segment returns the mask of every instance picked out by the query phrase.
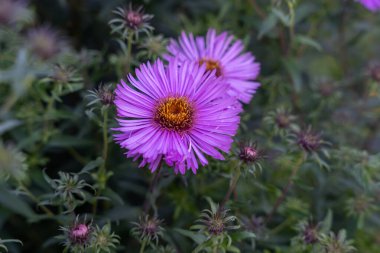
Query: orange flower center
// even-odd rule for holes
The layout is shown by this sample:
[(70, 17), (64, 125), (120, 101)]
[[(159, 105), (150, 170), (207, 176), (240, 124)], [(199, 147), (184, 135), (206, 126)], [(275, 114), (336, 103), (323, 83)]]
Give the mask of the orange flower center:
[(206, 70), (209, 71), (216, 70), (215, 75), (218, 77), (222, 75), (222, 70), (219, 61), (211, 60), (212, 59), (201, 58), (203, 59), (199, 60), (199, 65), (207, 64), (206, 65)]
[(193, 121), (194, 111), (193, 107), (186, 97), (170, 97), (164, 99), (157, 105), (154, 120), (162, 127), (170, 130), (174, 130), (180, 132), (186, 131), (191, 128)]

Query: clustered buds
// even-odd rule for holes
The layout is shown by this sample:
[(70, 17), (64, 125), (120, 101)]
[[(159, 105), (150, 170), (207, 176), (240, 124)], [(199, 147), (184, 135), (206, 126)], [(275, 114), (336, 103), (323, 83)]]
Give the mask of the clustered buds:
[(161, 225), (163, 221), (159, 219), (156, 217), (151, 217), (148, 215), (144, 215), (139, 218), (139, 222), (131, 222), (134, 226), (133, 230), (132, 228), (132, 233), (138, 240), (150, 242), (154, 240), (157, 244), (159, 239), (163, 234), (163, 230), (164, 230), (161, 226)]
[(70, 249), (70, 252), (87, 252), (86, 249), (90, 248), (96, 250), (90, 252), (111, 252), (111, 249), (114, 249), (119, 242), (119, 237), (112, 232), (109, 224), (104, 225), (101, 229), (97, 224), (94, 228), (91, 223), (87, 223), (83, 221), (79, 221), (79, 218), (77, 217), (73, 225), (66, 227), (61, 227), (65, 241), (63, 243), (66, 249)]

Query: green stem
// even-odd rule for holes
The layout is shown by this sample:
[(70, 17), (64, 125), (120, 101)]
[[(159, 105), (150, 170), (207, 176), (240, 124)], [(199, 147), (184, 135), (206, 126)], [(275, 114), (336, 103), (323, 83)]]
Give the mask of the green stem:
[(144, 253), (145, 248), (146, 246), (146, 242), (148, 241), (144, 240), (143, 240), (141, 245), (139, 253)]
[(232, 192), (234, 192), (236, 188), (237, 184), (241, 174), (240, 166), (238, 165), (236, 168), (230, 181), (230, 185), (228, 190), (220, 206), (220, 208), (223, 208), (227, 201), (230, 199)]
[(3, 105), (1, 108), (0, 112), (0, 116), (6, 114), (13, 106), (16, 102), (18, 98), (18, 96), (13, 93), (11, 94), (13, 95), (8, 96)]
[[(99, 188), (96, 194), (96, 197), (100, 196), (101, 191), (105, 189), (107, 181), (106, 164), (107, 159), (108, 155), (108, 108), (105, 108), (103, 114), (103, 128), (102, 126), (103, 132), (103, 145), (102, 154), (103, 162), (99, 168), (97, 175), (98, 185)], [(95, 216), (96, 215), (97, 207), (97, 199), (94, 200), (93, 211), (93, 215)]]
[[(26, 195), (38, 205), (39, 203), (39, 201), (37, 197), (30, 191), (20, 182), (19, 185), (19, 187), (23, 190)], [(41, 204), (41, 209), (50, 217), (54, 216), (54, 214), (51, 210), (46, 207), (42, 205)]]
[(129, 73), (131, 68), (132, 58), (132, 51), (133, 37), (133, 33), (131, 33), (128, 35), (127, 42), (128, 40), (127, 49), (127, 57), (128, 57), (127, 72)]
[(108, 108), (106, 108), (103, 115), (103, 153), (102, 151), (103, 162), (102, 166), (99, 168), (101, 169), (103, 173), (105, 173), (106, 167), (106, 162), (108, 154)]
[(160, 171), (162, 167), (162, 161), (159, 165), (157, 170), (153, 178), (150, 183), (148, 191), (148, 194), (143, 205), (143, 212), (147, 215), (151, 206), (151, 204), (150, 199), (155, 189), (160, 177)]
[(288, 180), (287, 184), (284, 189), (281, 195), (277, 199), (271, 211), (268, 215), (265, 221), (267, 223), (271, 220), (273, 216), (276, 212), (280, 205), (282, 204), (286, 197), (293, 184), (297, 174), (299, 170), (302, 166), (303, 162), (305, 159), (305, 158), (304, 154), (302, 154), (299, 159), (296, 163), (292, 170), (291, 174)]

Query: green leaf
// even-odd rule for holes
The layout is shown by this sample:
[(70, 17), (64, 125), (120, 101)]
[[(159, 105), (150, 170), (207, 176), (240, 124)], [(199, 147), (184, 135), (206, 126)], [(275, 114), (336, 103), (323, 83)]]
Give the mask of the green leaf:
[(4, 207), (10, 210), (31, 220), (36, 218), (37, 216), (27, 203), (23, 201), (20, 197), (12, 193), (7, 189), (3, 186), (0, 186), (0, 204)]
[(82, 169), (79, 174), (87, 173), (91, 171), (99, 166), (103, 163), (103, 158), (99, 157), (95, 160), (90, 162), (86, 165)]
[(259, 29), (258, 38), (259, 39), (260, 39), (265, 35), (273, 30), (277, 24), (278, 20), (278, 18), (272, 13), (264, 20)]
[(206, 241), (207, 238), (204, 235), (200, 234), (190, 231), (182, 229), (176, 228), (174, 230), (182, 235), (190, 238), (195, 242), (198, 244), (201, 244)]
[(304, 45), (309, 46), (319, 51), (322, 51), (322, 46), (316, 41), (309, 37), (302, 35), (297, 35), (295, 39), (296, 41), (297, 42)]
[(321, 232), (327, 234), (331, 229), (333, 218), (333, 214), (331, 210), (328, 210), (328, 211), (325, 218), (324, 219), (322, 223)]
[(289, 58), (283, 60), (285, 66), (293, 82), (294, 88), (297, 93), (301, 92), (302, 84), (301, 72), (298, 65), (294, 59)]
[(0, 124), (0, 135), (1, 135), (10, 130), (20, 125), (21, 125), (22, 122), (18, 120), (11, 119), (6, 121), (5, 121), (1, 123)]
[(75, 147), (79, 147), (88, 146), (92, 145), (93, 142), (89, 140), (86, 140), (78, 138), (79, 137), (60, 135), (62, 136), (56, 136), (50, 140), (48, 144), (47, 145), (51, 147), (58, 147), (62, 148)]
[(273, 7), (272, 12), (285, 26), (289, 26), (291, 25), (291, 21), (289, 15), (287, 15), (283, 12), (282, 11), (282, 10), (275, 8), (274, 9)]

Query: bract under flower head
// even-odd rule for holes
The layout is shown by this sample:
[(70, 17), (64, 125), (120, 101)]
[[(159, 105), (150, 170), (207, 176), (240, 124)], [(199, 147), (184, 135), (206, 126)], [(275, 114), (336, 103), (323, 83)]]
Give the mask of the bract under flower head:
[(205, 73), (205, 66), (192, 62), (185, 62), (179, 67), (178, 60), (171, 61), (166, 68), (160, 60), (153, 63), (142, 64), (136, 71), (137, 79), (129, 74), (129, 81), (136, 89), (132, 88), (123, 81), (116, 88), (115, 104), (117, 108), (119, 127), (113, 130), (121, 132), (114, 136), (119, 145), (127, 150), (126, 155), (135, 159), (142, 158), (141, 167), (147, 164), (153, 173), (163, 159), (167, 165), (174, 167), (176, 172), (184, 173), (189, 169), (196, 173), (199, 161), (202, 165), (208, 164), (205, 154), (217, 159), (224, 159), (220, 151), (229, 152), (232, 141), (232, 136), (237, 132), (241, 107), (237, 100), (225, 94), (225, 89), (229, 86), (221, 78), (217, 78), (213, 73)]

